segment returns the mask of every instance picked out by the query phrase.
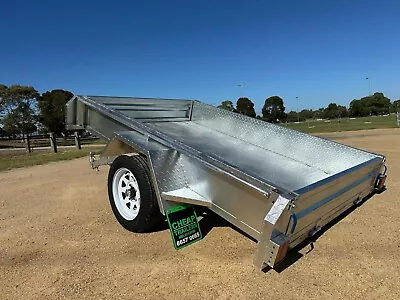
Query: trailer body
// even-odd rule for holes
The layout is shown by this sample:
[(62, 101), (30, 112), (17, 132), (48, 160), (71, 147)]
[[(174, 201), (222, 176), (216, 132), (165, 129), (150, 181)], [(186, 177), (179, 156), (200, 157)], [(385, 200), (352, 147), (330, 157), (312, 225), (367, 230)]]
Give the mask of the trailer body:
[(145, 156), (150, 169), (160, 211), (164, 214), (170, 208), (181, 203), (205, 206), (258, 241), (254, 262), (258, 268), (273, 267), (284, 258), (288, 249), (292, 248), (311, 236), (329, 222), (372, 193), (383, 187), (386, 176), (385, 157), (324, 139), (211, 106), (194, 100), (153, 99), (93, 96), (74, 96), (67, 104), (67, 127), (71, 130), (84, 129), (108, 141), (99, 161), (92, 161), (93, 166), (112, 162), (115, 157), (125, 154), (139, 154)]

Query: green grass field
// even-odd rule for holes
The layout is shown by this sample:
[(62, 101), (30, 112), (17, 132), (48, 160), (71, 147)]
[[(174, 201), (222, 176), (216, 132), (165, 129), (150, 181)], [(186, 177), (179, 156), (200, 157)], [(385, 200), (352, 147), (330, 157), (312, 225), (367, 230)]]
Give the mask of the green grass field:
[(379, 116), (365, 117), (353, 119), (348, 118), (339, 120), (340, 119), (330, 120), (311, 120), (298, 123), (292, 123), (282, 124), (282, 126), (288, 127), (297, 130), (308, 133), (321, 133), (326, 132), (347, 131), (364, 130), (368, 129), (389, 128), (397, 128), (396, 118), (396, 114), (392, 114), (388, 116)]
[(18, 155), (8, 155), (0, 156), (0, 172), (11, 169), (44, 164), (51, 162), (59, 161), (64, 160), (69, 160), (85, 156), (89, 157), (89, 152), (99, 153), (103, 147), (96, 148), (92, 148), (88, 149), (74, 150), (61, 151), (57, 153), (32, 154)]

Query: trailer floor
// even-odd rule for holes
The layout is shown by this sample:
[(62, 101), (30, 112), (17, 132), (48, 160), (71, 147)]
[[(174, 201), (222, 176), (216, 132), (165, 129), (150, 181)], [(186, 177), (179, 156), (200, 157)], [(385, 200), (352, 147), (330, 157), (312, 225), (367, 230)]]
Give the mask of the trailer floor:
[(399, 233), (400, 175), (400, 130), (389, 129), (348, 133), (338, 133), (337, 141), (386, 155), (389, 169), (388, 190), (380, 195), (376, 195), (323, 234), (315, 244), (315, 249), (306, 255), (309, 245), (300, 251), (300, 258), (280, 273), (272, 270), (266, 273), (257, 272), (252, 263), (253, 255), (256, 247), (255, 243), (216, 219), (215, 225), (202, 241), (177, 252), (173, 248), (168, 230), (163, 230), (149, 234), (134, 234), (122, 229), (113, 216), (107, 199), (106, 182), (108, 168), (104, 167), (97, 173), (89, 168), (87, 158), (9, 171), (0, 173), (0, 299), (52, 299), (56, 298), (155, 299), (363, 299), (400, 299), (400, 237)]

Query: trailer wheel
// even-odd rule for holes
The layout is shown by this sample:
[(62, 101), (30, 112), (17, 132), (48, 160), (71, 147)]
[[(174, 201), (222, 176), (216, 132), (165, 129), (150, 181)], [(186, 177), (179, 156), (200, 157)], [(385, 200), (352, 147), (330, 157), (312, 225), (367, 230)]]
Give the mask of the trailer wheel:
[(139, 155), (131, 156), (121, 155), (114, 160), (110, 168), (108, 176), (108, 191), (111, 207), (114, 214), (119, 223), (127, 230), (135, 232), (147, 232), (154, 228), (162, 218), (158, 205), (151, 178), (150, 171), (145, 158)]

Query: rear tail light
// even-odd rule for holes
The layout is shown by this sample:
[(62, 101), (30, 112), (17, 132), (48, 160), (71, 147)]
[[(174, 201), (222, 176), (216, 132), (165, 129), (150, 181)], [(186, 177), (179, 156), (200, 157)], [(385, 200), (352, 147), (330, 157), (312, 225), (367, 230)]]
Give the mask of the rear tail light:
[(385, 185), (385, 183), (387, 176), (386, 174), (379, 174), (377, 178), (377, 181), (375, 186), (376, 190), (380, 191), (384, 189)]
[(290, 240), (289, 242), (289, 240), (280, 246), (278, 252), (276, 256), (275, 263), (276, 264), (283, 260), (285, 257), (289, 249)]

